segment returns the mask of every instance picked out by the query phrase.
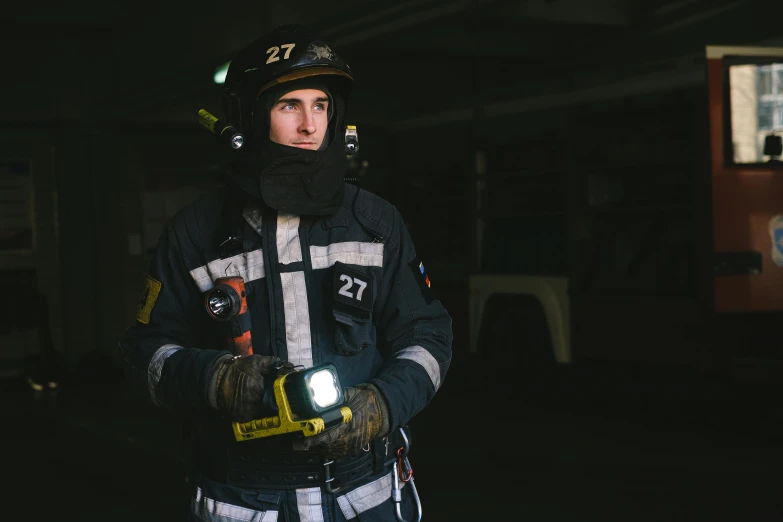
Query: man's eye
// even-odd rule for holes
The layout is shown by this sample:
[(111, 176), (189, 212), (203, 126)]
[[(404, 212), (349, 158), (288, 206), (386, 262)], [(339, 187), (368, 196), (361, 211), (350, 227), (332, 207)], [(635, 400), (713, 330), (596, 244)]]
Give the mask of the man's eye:
[(291, 110), (295, 109), (295, 106), (292, 104), (285, 104), (283, 107), (284, 110)]
[(325, 104), (319, 103), (320, 104), (316, 104), (314, 108), (317, 110), (324, 111), (326, 110), (326, 108)]

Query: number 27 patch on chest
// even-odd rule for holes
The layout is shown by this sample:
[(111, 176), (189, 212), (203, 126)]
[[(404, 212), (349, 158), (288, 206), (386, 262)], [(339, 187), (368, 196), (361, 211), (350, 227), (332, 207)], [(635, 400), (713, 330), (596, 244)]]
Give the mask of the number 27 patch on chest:
[(371, 311), (373, 302), (373, 276), (362, 273), (342, 263), (338, 262), (334, 264), (333, 286), (334, 300), (350, 307), (359, 308), (365, 311)]

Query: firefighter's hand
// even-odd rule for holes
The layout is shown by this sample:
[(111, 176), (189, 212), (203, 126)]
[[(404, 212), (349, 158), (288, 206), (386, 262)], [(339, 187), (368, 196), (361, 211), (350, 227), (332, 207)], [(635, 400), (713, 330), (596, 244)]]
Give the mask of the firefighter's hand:
[(369, 442), (377, 437), (384, 436), (389, 433), (389, 417), (388, 408), (379, 390), (373, 384), (361, 384), (353, 388), (346, 388), (344, 392), (346, 400), (345, 406), (349, 407), (352, 412), (352, 420), (348, 422), (329, 429), (317, 435), (304, 438), (303, 449), (319, 453), (331, 458), (336, 458), (360, 454), (363, 448), (367, 448)]
[(209, 405), (232, 421), (245, 422), (273, 414), (264, 407), (263, 398), (267, 379), (274, 370), (275, 365), (290, 365), (290, 363), (282, 363), (278, 357), (253, 354), (248, 356), (241, 357), (223, 356), (217, 360), (213, 366), (208, 383), (207, 398)]

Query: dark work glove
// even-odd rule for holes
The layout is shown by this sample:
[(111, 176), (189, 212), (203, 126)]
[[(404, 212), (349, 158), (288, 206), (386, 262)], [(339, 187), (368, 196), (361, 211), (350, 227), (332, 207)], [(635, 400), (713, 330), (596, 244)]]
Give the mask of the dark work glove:
[(344, 393), (346, 401), (345, 405), (352, 410), (352, 421), (328, 429), (321, 433), (310, 437), (305, 437), (302, 443), (303, 449), (319, 453), (331, 458), (339, 458), (351, 455), (358, 455), (374, 439), (388, 434), (389, 428), (389, 418), (388, 407), (378, 388), (371, 384), (360, 384), (353, 388), (345, 388)]
[(275, 366), (292, 366), (291, 363), (282, 363), (278, 357), (252, 354), (248, 356), (236, 357), (227, 354), (221, 357), (214, 363), (208, 383), (207, 399), (210, 406), (223, 414), (232, 421), (245, 422), (275, 414), (264, 407), (263, 402), (266, 380), (275, 370)]

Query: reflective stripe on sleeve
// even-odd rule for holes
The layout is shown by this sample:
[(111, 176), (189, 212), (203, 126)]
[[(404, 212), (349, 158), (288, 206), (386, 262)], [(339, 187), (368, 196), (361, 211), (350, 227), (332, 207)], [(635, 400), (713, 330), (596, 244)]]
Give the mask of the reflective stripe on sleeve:
[(332, 266), (337, 262), (353, 265), (383, 267), (383, 255), (384, 243), (357, 242), (340, 242), (331, 244), (327, 246), (310, 246), (310, 250), (311, 262), (313, 269), (324, 269)]
[(156, 391), (161, 375), (162, 369), (167, 359), (178, 350), (182, 349), (182, 346), (172, 344), (168, 344), (160, 347), (153, 355), (148, 368), (148, 388), (152, 402), (157, 406), (163, 406), (158, 400)]
[(423, 367), (429, 376), (436, 391), (441, 386), (441, 378), (439, 364), (429, 351), (420, 346), (416, 345), (404, 349), (394, 354), (395, 358), (412, 360)]
[(381, 478), (359, 487), (341, 496), (336, 499), (342, 512), (347, 519), (351, 519), (368, 510), (378, 506), (392, 497), (392, 475), (389, 473)]
[(265, 277), (264, 262), (261, 248), (250, 252), (243, 253), (227, 258), (214, 260), (203, 266), (190, 271), (191, 276), (201, 292), (204, 292), (212, 288), (216, 279), (222, 277), (238, 275), (242, 277), (245, 283)]
[(320, 488), (316, 487), (315, 488), (297, 489), (296, 493), (297, 509), (300, 522), (324, 522), (323, 508), (322, 507), (323, 501)]
[(218, 501), (208, 497), (203, 496), (201, 487), (197, 488), (195, 499), (193, 498), (191, 506), (192, 512), (200, 519), (206, 522), (277, 522), (278, 518), (278, 510), (259, 511)]

